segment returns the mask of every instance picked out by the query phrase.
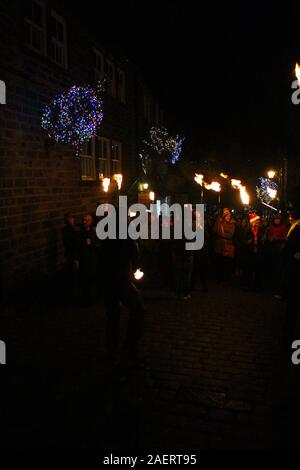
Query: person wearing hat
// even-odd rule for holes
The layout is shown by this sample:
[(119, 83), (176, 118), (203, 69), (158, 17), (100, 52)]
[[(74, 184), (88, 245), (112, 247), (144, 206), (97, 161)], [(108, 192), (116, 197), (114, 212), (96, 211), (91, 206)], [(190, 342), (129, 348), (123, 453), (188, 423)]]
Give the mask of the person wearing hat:
[(248, 242), (250, 250), (249, 262), (247, 275), (248, 285), (250, 289), (260, 290), (262, 286), (262, 278), (261, 274), (262, 270), (262, 251), (264, 236), (264, 232), (261, 228), (261, 219), (259, 215), (255, 213), (250, 213), (249, 218), (250, 228)]

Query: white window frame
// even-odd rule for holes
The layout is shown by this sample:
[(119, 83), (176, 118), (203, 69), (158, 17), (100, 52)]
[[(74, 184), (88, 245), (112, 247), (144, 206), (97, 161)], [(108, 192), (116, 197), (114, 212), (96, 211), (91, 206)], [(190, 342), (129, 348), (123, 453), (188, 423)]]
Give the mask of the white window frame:
[(98, 50), (99, 49), (93, 48), (94, 58), (95, 59), (96, 57), (101, 60), (102, 68), (101, 66), (101, 71), (98, 70), (96, 66), (96, 61), (93, 63), (95, 63), (94, 68), (94, 74), (95, 80), (96, 82), (101, 81), (103, 80), (104, 76), (104, 65), (105, 67), (104, 57), (103, 53)]
[[(108, 88), (108, 92), (110, 96), (115, 97), (116, 97), (116, 69), (114, 63), (108, 59), (106, 59), (107, 70)], [(112, 74), (114, 76), (110, 77), (109, 69), (111, 66)]]
[[(81, 160), (81, 180), (84, 181), (95, 181), (96, 179), (96, 175), (95, 154), (95, 140), (91, 138), (91, 143), (90, 141), (92, 155), (87, 155), (89, 154), (84, 153), (84, 149), (80, 156)], [(90, 161), (92, 165), (91, 167), (92, 169), (91, 175), (83, 174), (83, 160)]]
[[(123, 151), (123, 147), (122, 142), (114, 140), (112, 140), (111, 145), (111, 172), (114, 174), (120, 174), (122, 173), (122, 169)], [(113, 149), (114, 146), (118, 146), (120, 150), (119, 153), (119, 158), (118, 160), (114, 158), (114, 154)], [(115, 163), (117, 162), (119, 167), (118, 170), (115, 170), (114, 167), (114, 163)]]
[(106, 138), (101, 136), (94, 137), (99, 141), (102, 148), (103, 149), (102, 145), (105, 143), (106, 144), (107, 152), (107, 157), (103, 159), (103, 156), (95, 155), (95, 156), (98, 160), (99, 175), (99, 179), (101, 178), (102, 174), (100, 171), (101, 166), (99, 162), (105, 161), (107, 166), (107, 174), (103, 174), (103, 176), (106, 177), (110, 177), (111, 175), (111, 144), (110, 140)]
[[(121, 68), (117, 67), (116, 70), (117, 79), (116, 81), (117, 87), (116, 85), (117, 91), (117, 97), (124, 105), (126, 102), (126, 92), (125, 77), (125, 73)], [(120, 82), (119, 77), (121, 76), (122, 78), (122, 85), (120, 88)]]
[(67, 36), (67, 25), (65, 19), (61, 16), (54, 10), (51, 10), (51, 20), (53, 19), (57, 22), (62, 24), (64, 33), (64, 42), (62, 42), (58, 39), (51, 33), (51, 47), (54, 46), (54, 48), (60, 48), (62, 52), (62, 57), (63, 63), (58, 62), (55, 58), (56, 57), (52, 57), (52, 51), (51, 54), (51, 58), (53, 62), (62, 67), (66, 69), (68, 66), (68, 57)]
[[(27, 46), (34, 51), (46, 57), (47, 43), (46, 20), (46, 8), (45, 3), (40, 0), (32, 0), (31, 3), (31, 18), (25, 17), (25, 22), (30, 28), (30, 43), (26, 43)], [(38, 4), (41, 7), (43, 12), (42, 17), (43, 23), (42, 27), (36, 24), (33, 19), (33, 5), (34, 3)], [(41, 33), (42, 37), (42, 45), (41, 49), (38, 49), (33, 46), (32, 35), (33, 28), (37, 30)]]

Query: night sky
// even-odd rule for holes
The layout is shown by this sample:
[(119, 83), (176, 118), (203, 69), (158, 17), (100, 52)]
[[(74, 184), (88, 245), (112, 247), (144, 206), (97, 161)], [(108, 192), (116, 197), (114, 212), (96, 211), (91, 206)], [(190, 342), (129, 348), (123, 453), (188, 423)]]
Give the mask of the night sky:
[(226, 1), (226, 6), (214, 5), (197, 6), (191, 1), (179, 2), (164, 1), (128, 2), (113, 1), (104, 8), (102, 2), (87, 1), (98, 29), (99, 38), (106, 44), (118, 45), (127, 57), (141, 67), (149, 83), (159, 96), (169, 118), (170, 127), (187, 137), (187, 149), (190, 158), (200, 160), (214, 155), (226, 167), (242, 170), (248, 167), (276, 163), (284, 154), (297, 154), (297, 141), (300, 109), (291, 104), (291, 83), (295, 79), (294, 70), (295, 61), (300, 61), (300, 25), (297, 5), (277, 6), (270, 2), (243, 2), (233, 4)]

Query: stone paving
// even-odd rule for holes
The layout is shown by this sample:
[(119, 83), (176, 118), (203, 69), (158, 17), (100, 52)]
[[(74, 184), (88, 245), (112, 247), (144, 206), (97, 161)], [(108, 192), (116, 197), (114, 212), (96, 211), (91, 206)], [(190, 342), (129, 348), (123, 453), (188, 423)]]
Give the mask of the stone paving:
[[(291, 365), (290, 355), (282, 346), (285, 304), (274, 299), (271, 292), (261, 293), (243, 292), (234, 284), (211, 284), (209, 293), (196, 292), (190, 301), (178, 301), (170, 293), (161, 291), (145, 292), (147, 311), (141, 348), (145, 361), (144, 367), (131, 367), (122, 360), (115, 362), (105, 361), (103, 353), (104, 313), (100, 303), (88, 308), (58, 306), (29, 314), (7, 315), (1, 318), (1, 339), (6, 340), (8, 365), (5, 370), (2, 388), (5, 398), (1, 413), (1, 420), (6, 423), (6, 434), (2, 443), (4, 448), (41, 449), (67, 449), (130, 450), (157, 449), (163, 451), (174, 449), (196, 450), (211, 449), (278, 449), (297, 448), (298, 421), (300, 417), (299, 395), (300, 387), (300, 367)], [(123, 323), (124, 328), (127, 314), (124, 310)]]

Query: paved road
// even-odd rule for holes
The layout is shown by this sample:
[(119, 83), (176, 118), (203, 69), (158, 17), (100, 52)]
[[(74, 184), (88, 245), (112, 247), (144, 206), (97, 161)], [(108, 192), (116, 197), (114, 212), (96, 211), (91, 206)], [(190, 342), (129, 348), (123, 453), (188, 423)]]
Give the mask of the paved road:
[[(37, 310), (28, 315), (7, 316), (2, 318), (1, 339), (6, 339), (8, 365), (5, 370), (6, 405), (0, 410), (7, 430), (3, 445), (11, 448), (90, 449), (176, 449), (297, 448), (297, 422), (300, 416), (299, 407), (300, 366), (292, 366), (282, 347), (282, 330), (284, 322), (284, 303), (276, 301), (270, 293), (244, 293), (237, 286), (212, 284), (209, 293), (196, 292), (190, 301), (178, 301), (166, 292), (145, 292), (147, 310), (144, 334), (141, 350), (145, 358), (145, 367), (131, 368), (122, 362), (112, 363), (103, 360), (104, 315), (102, 306), (47, 309), (42, 313)], [(124, 311), (123, 322), (125, 327), (126, 315)]]

